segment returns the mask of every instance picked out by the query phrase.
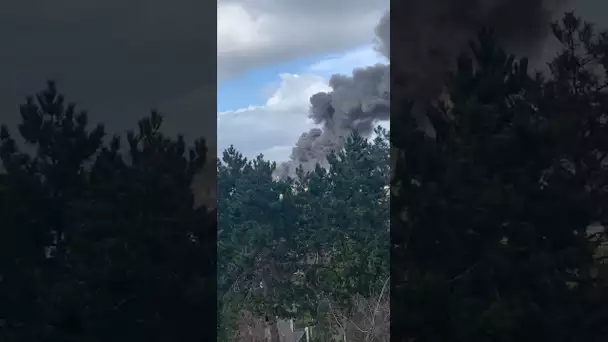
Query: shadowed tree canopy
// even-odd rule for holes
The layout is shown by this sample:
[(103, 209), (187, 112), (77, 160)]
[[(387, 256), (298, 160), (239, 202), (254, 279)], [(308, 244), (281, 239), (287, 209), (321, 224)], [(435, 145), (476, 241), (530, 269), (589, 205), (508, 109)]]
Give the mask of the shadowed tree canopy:
[[(222, 160), (218, 160), (219, 223), (218, 250), (218, 297), (220, 309), (220, 334), (224, 340), (232, 341), (232, 327), (241, 309), (252, 312), (259, 317), (295, 318), (302, 322), (318, 325), (324, 314), (328, 314), (327, 303), (331, 302), (346, 313), (354, 308), (353, 298), (358, 295), (369, 296), (371, 291), (380, 292), (388, 277), (388, 217), (388, 196), (387, 191), (389, 168), (388, 132), (379, 128), (373, 141), (356, 134), (346, 139), (343, 149), (328, 156), (328, 169), (318, 166), (313, 172), (306, 173), (300, 168), (297, 179), (277, 180), (272, 175), (277, 165), (266, 160), (261, 155), (252, 160), (247, 159), (232, 147), (224, 151)], [(327, 336), (320, 339), (326, 341), (331, 337)]]
[(206, 164), (205, 142), (199, 139), (191, 149), (186, 146), (182, 137), (170, 138), (161, 134), (162, 116), (155, 112), (138, 122), (138, 129), (127, 134), (126, 144), (117, 136), (107, 138), (103, 125), (90, 128), (86, 113), (77, 111), (74, 104), (65, 102), (52, 81), (46, 89), (19, 107), (22, 119), (18, 129), (25, 146), (13, 138), (5, 125), (0, 130), (0, 156), (4, 169), (0, 176), (0, 322), (0, 341), (200, 341), (212, 338), (215, 333), (202, 322), (215, 306), (216, 215), (203, 207), (195, 208), (193, 195), (190, 189), (193, 177)]
[(392, 306), (393, 338), (402, 341), (603, 341), (606, 337), (606, 288), (597, 273), (596, 246), (587, 233), (593, 224), (605, 225), (608, 172), (605, 161), (608, 144), (606, 73), (608, 69), (608, 34), (595, 32), (591, 26), (568, 12), (562, 20), (553, 25), (554, 36), (563, 44), (563, 51), (551, 62), (549, 75), (532, 74), (527, 68), (527, 61), (508, 54), (495, 44), (490, 31), (481, 32), (469, 55), (461, 56), (447, 86), (449, 100), (431, 107), (427, 114), (437, 134), (433, 139), (420, 131), (410, 111), (393, 115), (391, 143), (397, 148), (391, 202), (391, 222), (393, 279)]

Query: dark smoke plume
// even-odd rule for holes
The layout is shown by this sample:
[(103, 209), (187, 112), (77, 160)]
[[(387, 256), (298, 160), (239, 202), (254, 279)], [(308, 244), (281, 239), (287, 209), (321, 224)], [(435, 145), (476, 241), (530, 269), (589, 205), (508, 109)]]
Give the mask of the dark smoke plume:
[(389, 119), (391, 91), (394, 99), (409, 98), (418, 104), (419, 117), (425, 105), (435, 100), (441, 95), (447, 74), (461, 53), (468, 52), (470, 41), (475, 38), (480, 29), (491, 27), (498, 42), (510, 52), (530, 58), (532, 66), (541, 66), (546, 39), (550, 31), (549, 23), (563, 1), (559, 0), (406, 0), (394, 2), (390, 12), (400, 20), (392, 25), (394, 47), (390, 48), (390, 17), (388, 13), (383, 17), (376, 28), (377, 50), (397, 63), (391, 63), (392, 81), (389, 76), (389, 65), (380, 65), (354, 70), (352, 76), (333, 75), (330, 80), (331, 92), (314, 94), (311, 98), (310, 117), (321, 126), (303, 134), (294, 147), (289, 161), (280, 165), (275, 174), (278, 178), (293, 177), (298, 166), (302, 165), (305, 171), (313, 169), (317, 163), (325, 166), (328, 152), (341, 148), (344, 137), (356, 131), (363, 135), (370, 135), (377, 121)]
[[(275, 172), (275, 176), (282, 179), (295, 176), (296, 170), (301, 165), (305, 171), (313, 170), (317, 164), (326, 165), (326, 156), (332, 151), (340, 149), (346, 137), (356, 131), (365, 136), (370, 136), (378, 120), (388, 120), (390, 109), (390, 74), (388, 65), (379, 64), (371, 67), (354, 69), (351, 76), (334, 74), (328, 82), (333, 91), (327, 93), (321, 92), (311, 96), (309, 115), (315, 124), (319, 124), (322, 128), (314, 128), (302, 134), (293, 149), (289, 161), (281, 164)], [(387, 13), (376, 27), (377, 42), (376, 47), (378, 52), (389, 58), (389, 36), (390, 20)]]
[(393, 92), (393, 96), (410, 98), (421, 104), (435, 100), (442, 91), (446, 75), (460, 54), (469, 51), (469, 43), (482, 28), (492, 28), (496, 39), (506, 50), (519, 56), (530, 58), (532, 66), (541, 67), (545, 57), (543, 52), (550, 32), (550, 23), (559, 7), (565, 2), (561, 0), (419, 0), (397, 2), (391, 10), (399, 15), (399, 23), (393, 26), (393, 40), (399, 42), (393, 48), (392, 57), (400, 61), (393, 66), (394, 84), (399, 84)]

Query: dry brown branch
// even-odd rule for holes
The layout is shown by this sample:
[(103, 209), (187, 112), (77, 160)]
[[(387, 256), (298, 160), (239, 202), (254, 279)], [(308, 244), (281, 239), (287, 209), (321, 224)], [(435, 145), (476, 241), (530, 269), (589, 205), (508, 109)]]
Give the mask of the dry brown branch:
[(263, 320), (255, 317), (254, 315), (248, 312), (243, 310), (237, 322), (237, 330), (235, 338), (235, 341), (244, 342), (266, 342), (265, 331), (265, 325)]
[(352, 300), (352, 309), (350, 314), (346, 314), (344, 310), (340, 310), (337, 306), (330, 304), (330, 315), (333, 324), (329, 325), (333, 328), (335, 339), (339, 341), (360, 342), (388, 342), (390, 338), (390, 302), (388, 290), (389, 279), (386, 279), (381, 290), (375, 294), (371, 294), (366, 298), (362, 296), (355, 296)]

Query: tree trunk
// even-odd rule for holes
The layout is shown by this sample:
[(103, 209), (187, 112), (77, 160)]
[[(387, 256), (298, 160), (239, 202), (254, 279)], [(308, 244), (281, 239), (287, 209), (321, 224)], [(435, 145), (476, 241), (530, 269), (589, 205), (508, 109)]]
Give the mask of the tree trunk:
[(270, 337), (271, 337), (270, 341), (273, 342), (281, 342), (280, 339), (280, 337), (278, 329), (277, 320), (275, 316), (271, 317), (270, 326)]
[(272, 317), (268, 317), (268, 321), (266, 322), (265, 333), (265, 339), (270, 342), (281, 342), (276, 318)]
[(266, 339), (271, 342), (281, 342), (277, 323), (277, 319), (273, 311), (271, 306), (268, 301), (269, 287), (271, 283), (269, 280), (267, 267), (262, 272), (263, 291), (264, 297), (266, 300), (266, 327), (265, 331), (266, 335)]

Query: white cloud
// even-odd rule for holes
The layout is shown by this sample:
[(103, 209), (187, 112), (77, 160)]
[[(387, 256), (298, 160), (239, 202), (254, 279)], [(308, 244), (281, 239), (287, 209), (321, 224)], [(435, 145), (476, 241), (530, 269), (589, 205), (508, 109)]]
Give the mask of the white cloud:
[(281, 74), (281, 85), (267, 101), (265, 105), (259, 106), (252, 106), (234, 111), (219, 113), (218, 118), (218, 147), (220, 152), (232, 144), (247, 157), (252, 157), (260, 153), (277, 158), (284, 159), (289, 155), (291, 147), (301, 133), (313, 127), (308, 118), (308, 100), (310, 96), (320, 91), (329, 91), (326, 80), (320, 76), (306, 75)]
[(325, 54), (348, 49), (373, 42), (374, 38), (374, 28), (382, 15), (389, 7), (389, 0), (304, 0), (218, 0), (218, 79), (221, 81), (252, 69), (291, 60), (300, 57)]
[(317, 74), (329, 75), (337, 73), (344, 74), (350, 74), (355, 67), (368, 66), (380, 63), (385, 64), (389, 61), (375, 50), (374, 50), (372, 45), (366, 45), (353, 50), (345, 54), (335, 54), (312, 65), (308, 69), (309, 72)]
[[(328, 83), (328, 76), (334, 73), (350, 73), (353, 68), (372, 65), (382, 61), (370, 46), (365, 46), (337, 55), (332, 55), (306, 68), (306, 74), (299, 75), (287, 73), (280, 74), (280, 84), (272, 93), (264, 105), (260, 106), (252, 106), (238, 110), (219, 113), (218, 118), (218, 150), (222, 151), (232, 144), (238, 150), (246, 156), (250, 158), (263, 153), (268, 160), (283, 161), (289, 157), (292, 147), (302, 133), (314, 127), (313, 123), (308, 119), (309, 101), (311, 95), (321, 91), (329, 91)], [(384, 126), (389, 127), (386, 122)]]
[(243, 5), (232, 3), (227, 4), (222, 4), (218, 5), (218, 25), (217, 40), (218, 56), (242, 53), (250, 50), (263, 49), (264, 45), (270, 43), (270, 36), (264, 31), (265, 21), (263, 16), (253, 16)]

